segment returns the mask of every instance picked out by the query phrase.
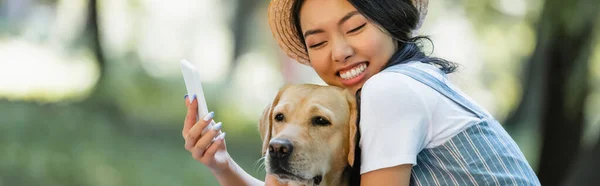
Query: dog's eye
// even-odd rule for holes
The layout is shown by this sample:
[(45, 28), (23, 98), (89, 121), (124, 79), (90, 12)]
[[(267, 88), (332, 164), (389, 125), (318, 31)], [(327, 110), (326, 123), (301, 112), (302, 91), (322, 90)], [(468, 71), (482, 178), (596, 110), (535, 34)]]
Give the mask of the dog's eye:
[(275, 116), (275, 120), (279, 122), (284, 120), (285, 119), (283, 114), (280, 113)]
[(312, 124), (315, 125), (324, 126), (332, 124), (326, 119), (320, 116), (317, 116), (312, 118)]

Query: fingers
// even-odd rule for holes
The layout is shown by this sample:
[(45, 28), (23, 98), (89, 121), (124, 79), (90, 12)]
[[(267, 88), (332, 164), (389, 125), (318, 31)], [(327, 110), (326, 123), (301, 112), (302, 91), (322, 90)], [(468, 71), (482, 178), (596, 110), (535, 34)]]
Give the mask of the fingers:
[[(213, 158), (220, 149), (225, 147), (224, 136), (225, 138), (225, 133), (220, 132), (222, 124), (220, 122), (211, 126), (205, 134), (202, 134), (207, 126), (213, 121), (214, 112), (210, 112), (198, 121), (196, 123), (198, 104), (195, 94), (188, 100), (188, 95), (184, 96), (185, 104), (188, 109), (184, 122), (184, 126), (182, 130), (182, 135), (185, 140), (185, 149), (192, 153), (192, 156), (197, 160), (202, 162), (202, 157)], [(211, 159), (204, 158), (206, 162)]]
[(187, 94), (184, 95), (184, 99), (186, 107), (186, 108), (189, 107), (190, 103), (188, 97), (190, 96)]
[(224, 133), (222, 133), (216, 137), (215, 138), (214, 142), (208, 147), (204, 153), (205, 154), (200, 156), (204, 157), (214, 157), (216, 152), (220, 149), (223, 144), (226, 133), (222, 132)]
[(218, 135), (221, 128), (222, 124), (220, 121), (219, 123), (215, 124), (208, 132), (201, 137), (193, 147), (191, 150), (193, 157), (199, 160), (202, 156), (203, 158), (204, 153), (209, 146), (213, 141), (214, 138)]
[[(196, 121), (197, 113), (197, 109), (198, 105), (197, 100), (195, 95), (193, 95), (192, 98), (192, 103), (189, 102), (188, 99), (185, 99), (186, 105), (186, 106), (188, 109), (185, 120), (184, 121), (184, 126), (182, 132), (182, 134), (184, 138), (187, 136), (189, 131), (192, 127)], [(184, 97), (185, 98), (187, 98), (187, 95)]]
[[(188, 132), (184, 137), (186, 142), (185, 147), (188, 150), (195, 146), (197, 141), (201, 138), (202, 132), (206, 127), (211, 122), (214, 115), (214, 112), (210, 112), (201, 120), (200, 120), (190, 128)], [(219, 128), (220, 130), (220, 125)]]

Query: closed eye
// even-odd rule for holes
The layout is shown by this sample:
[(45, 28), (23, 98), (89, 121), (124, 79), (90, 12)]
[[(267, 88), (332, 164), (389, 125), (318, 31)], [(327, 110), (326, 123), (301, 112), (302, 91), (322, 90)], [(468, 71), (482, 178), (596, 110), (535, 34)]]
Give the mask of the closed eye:
[(311, 48), (315, 48), (321, 46), (327, 42), (325, 41), (309, 46)]
[(347, 32), (348, 33), (346, 34), (355, 32), (359, 30), (365, 26), (366, 26), (367, 23), (365, 23), (361, 25)]

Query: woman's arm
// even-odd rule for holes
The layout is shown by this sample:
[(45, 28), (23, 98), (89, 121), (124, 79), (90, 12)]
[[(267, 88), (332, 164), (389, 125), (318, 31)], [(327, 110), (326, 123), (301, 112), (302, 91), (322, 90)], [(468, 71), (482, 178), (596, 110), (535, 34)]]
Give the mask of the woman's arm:
[(432, 111), (438, 99), (432, 99), (422, 92), (423, 86), (413, 79), (404, 75), (392, 73), (379, 73), (366, 82), (361, 91), (360, 125), (361, 139), (361, 185), (389, 185), (393, 186), (402, 185), (409, 185), (412, 167), (416, 162), (418, 153), (425, 147), (430, 129)]
[(381, 169), (380, 169), (365, 173), (361, 175), (361, 186), (377, 186), (381, 185), (400, 186), (408, 186), (409, 184), (411, 172), (412, 164), (404, 164), (397, 166)]
[(229, 163), (230, 167), (218, 172), (213, 171), (212, 173), (216, 178), (221, 186), (254, 186), (273, 185), (271, 184), (265, 184), (269, 182), (265, 179), (268, 182), (263, 182), (253, 177), (243, 170), (234, 160), (230, 158)]
[(278, 181), (275, 177), (268, 174), (267, 173), (265, 180), (265, 186), (287, 186), (287, 184), (283, 184)]

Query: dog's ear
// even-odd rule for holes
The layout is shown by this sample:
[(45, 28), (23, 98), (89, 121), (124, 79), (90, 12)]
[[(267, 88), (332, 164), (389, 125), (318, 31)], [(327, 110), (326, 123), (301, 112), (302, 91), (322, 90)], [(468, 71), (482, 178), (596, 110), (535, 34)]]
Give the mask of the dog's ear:
[(349, 129), (348, 132), (349, 132), (348, 137), (348, 146), (349, 144), (348, 151), (348, 162), (350, 166), (353, 166), (354, 164), (356, 139), (357, 127), (358, 114), (357, 101), (354, 94), (353, 94), (347, 89), (345, 90), (344, 90), (349, 107), (349, 117), (350, 117), (348, 125)]
[(262, 155), (265, 155), (271, 136), (272, 125), (271, 124), (270, 119), (272, 103), (269, 103), (264, 110), (261, 117), (260, 116), (259, 125), (259, 129), (261, 140), (263, 140), (262, 149), (261, 151)]
[(279, 99), (282, 94), (287, 87), (287, 85), (279, 90), (276, 96), (272, 102), (266, 106), (266, 107), (263, 111), (261, 118), (260, 116), (259, 125), (260, 135), (263, 142), (262, 146), (262, 150), (261, 152), (264, 156), (268, 148), (270, 140), (272, 136), (272, 122), (273, 118), (272, 113), (273, 109), (277, 104), (279, 101)]

